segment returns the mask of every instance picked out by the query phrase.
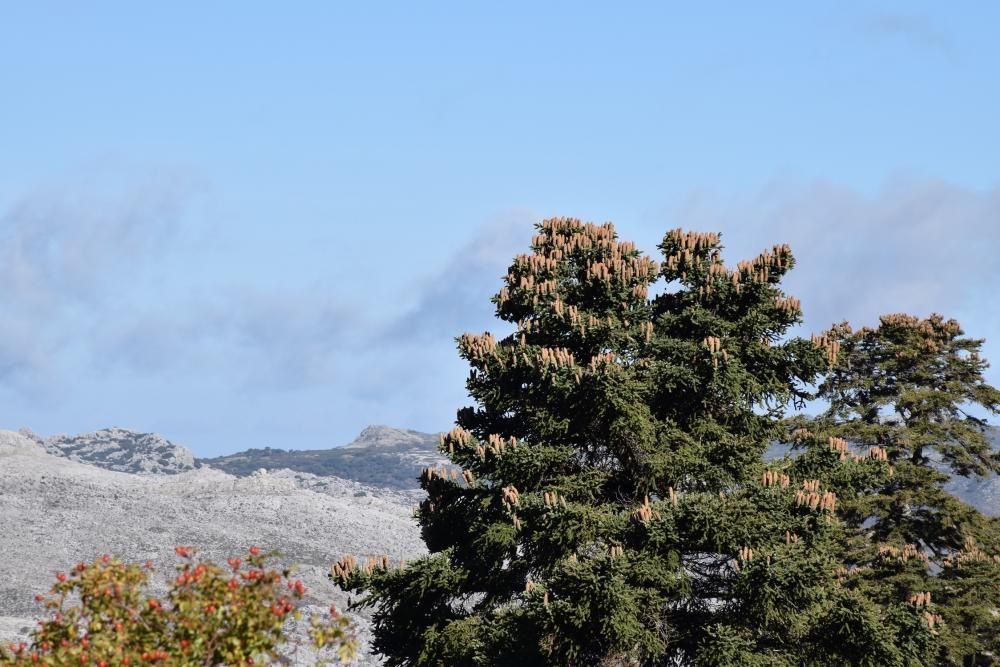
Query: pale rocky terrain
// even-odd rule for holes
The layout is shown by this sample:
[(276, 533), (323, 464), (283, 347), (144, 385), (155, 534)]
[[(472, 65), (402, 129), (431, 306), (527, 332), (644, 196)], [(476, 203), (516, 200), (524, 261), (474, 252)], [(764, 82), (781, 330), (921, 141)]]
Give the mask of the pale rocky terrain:
[[(175, 561), (174, 545), (196, 545), (214, 561), (242, 554), (253, 544), (283, 552), (286, 562), (301, 565), (300, 575), (310, 590), (309, 603), (321, 612), (333, 601), (343, 608), (349, 600), (325, 578), (331, 563), (346, 552), (360, 556), (386, 554), (394, 560), (414, 558), (425, 551), (410, 513), (414, 494), (376, 489), (348, 481), (288, 471), (236, 477), (210, 468), (192, 469), (174, 474), (138, 474), (109, 470), (54, 454), (36, 440), (11, 431), (0, 432), (0, 641), (26, 635), (40, 611), (32, 596), (49, 588), (54, 572), (108, 552), (132, 561), (154, 560), (159, 570), (169, 574)], [(361, 639), (366, 640), (367, 618), (354, 614)], [(358, 665), (379, 664), (365, 652)]]
[(122, 428), (115, 427), (72, 436), (63, 434), (42, 438), (27, 428), (22, 428), (19, 433), (39, 443), (50, 453), (86, 463), (91, 463), (110, 470), (140, 474), (174, 474), (194, 469), (195, 461), (191, 451), (154, 433), (141, 433)]
[(951, 481), (944, 488), (949, 492), (971, 504), (985, 514), (992, 516), (1000, 516), (1000, 476), (992, 474), (985, 479), (979, 478), (973, 478), (953, 477)]

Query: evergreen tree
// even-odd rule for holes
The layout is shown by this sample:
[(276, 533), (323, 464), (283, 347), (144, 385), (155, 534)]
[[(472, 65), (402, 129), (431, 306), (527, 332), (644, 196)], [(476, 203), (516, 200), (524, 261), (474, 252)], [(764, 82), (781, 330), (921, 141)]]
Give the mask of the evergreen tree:
[[(477, 405), (459, 410), (456, 427), (440, 441), (453, 466), (425, 470), (420, 481), (428, 496), (416, 513), (430, 555), (403, 566), (375, 557), (361, 565), (348, 555), (334, 565), (331, 576), (373, 609), (374, 647), (393, 665), (768, 665), (833, 664), (903, 665), (918, 661), (932, 650), (935, 638), (918, 608), (905, 600), (878, 606), (861, 591), (841, 585), (839, 553), (847, 537), (837, 515), (837, 496), (814, 476), (793, 476), (763, 460), (769, 442), (780, 436), (784, 406), (807, 398), (806, 387), (827, 364), (824, 349), (786, 333), (801, 318), (799, 301), (782, 293), (778, 283), (795, 262), (788, 246), (777, 246), (730, 270), (722, 261), (719, 235), (672, 230), (661, 242), (662, 264), (640, 254), (632, 243), (619, 241), (613, 227), (555, 218), (540, 224), (530, 254), (516, 257), (495, 300), (497, 316), (517, 329), (499, 340), (489, 333), (458, 338), (459, 351), (472, 367), (467, 386)], [(855, 466), (874, 482), (888, 479), (890, 465), (871, 457)], [(662, 277), (667, 287), (650, 300), (649, 287)]]
[[(985, 516), (943, 488), (952, 475), (983, 476), (1000, 471), (1000, 455), (986, 438), (987, 423), (973, 414), (974, 409), (993, 415), (1000, 413), (1000, 391), (985, 382), (982, 371), (989, 365), (980, 355), (982, 340), (967, 338), (958, 323), (935, 314), (926, 319), (898, 314), (883, 316), (878, 327), (854, 331), (844, 322), (816, 340), (830, 348), (832, 366), (817, 394), (830, 405), (816, 420), (791, 420), (792, 440), (808, 451), (792, 465), (795, 470), (806, 470), (833, 485), (841, 501), (839, 513), (847, 528), (844, 552), (846, 586), (882, 603), (907, 595), (926, 609), (926, 617), (940, 635), (938, 660), (945, 664), (992, 664), (1000, 649), (1000, 530), (997, 519)], [(885, 459), (894, 474), (886, 480), (852, 474), (858, 455)]]

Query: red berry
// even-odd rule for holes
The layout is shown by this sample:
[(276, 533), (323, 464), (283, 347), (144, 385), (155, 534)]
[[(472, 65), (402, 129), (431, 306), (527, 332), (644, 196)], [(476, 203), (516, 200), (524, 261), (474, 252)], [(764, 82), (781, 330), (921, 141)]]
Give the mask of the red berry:
[(249, 553), (254, 556), (255, 556), (259, 555), (260, 551), (259, 547), (258, 547), (254, 545), (249, 548)]

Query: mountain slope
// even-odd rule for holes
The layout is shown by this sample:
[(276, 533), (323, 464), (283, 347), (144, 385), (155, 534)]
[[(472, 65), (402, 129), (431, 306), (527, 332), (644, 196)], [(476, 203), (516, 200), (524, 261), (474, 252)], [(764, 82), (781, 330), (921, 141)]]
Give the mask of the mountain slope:
[(74, 435), (57, 435), (43, 439), (28, 429), (21, 429), (20, 434), (43, 446), (49, 453), (98, 466), (110, 470), (140, 474), (175, 474), (195, 469), (194, 457), (191, 451), (154, 433), (143, 433), (116, 427)]
[[(400, 496), (369, 489), (350, 482), (290, 472), (255, 474), (240, 479), (218, 470), (198, 469), (171, 475), (138, 475), (107, 470), (51, 454), (40, 444), (11, 431), (0, 431), (0, 504), (5, 527), (0, 542), (0, 640), (23, 634), (33, 625), (32, 617), (40, 612), (32, 596), (50, 586), (53, 572), (109, 551), (131, 561), (154, 560), (160, 572), (169, 574), (175, 561), (171, 550), (179, 544), (200, 546), (213, 560), (243, 553), (252, 544), (284, 552), (286, 562), (302, 564), (301, 576), (314, 595), (308, 601), (320, 612), (331, 600), (344, 607), (347, 598), (325, 579), (330, 564), (346, 552), (361, 556), (387, 553), (393, 560), (413, 558), (425, 551), (418, 532)], [(357, 617), (363, 635), (368, 623), (364, 617)], [(367, 657), (361, 664), (376, 664)]]
[[(951, 481), (945, 486), (946, 490), (974, 506), (982, 512), (988, 515), (1000, 517), (1000, 476), (992, 474), (986, 478), (967, 478), (953, 475)], [(994, 450), (1000, 451), (1000, 427), (990, 425), (986, 435), (993, 445)]]
[(417, 479), (423, 467), (434, 466), (446, 462), (437, 449), (438, 435), (384, 426), (369, 426), (350, 444), (335, 448), (312, 450), (254, 449), (214, 458), (198, 459), (197, 463), (240, 476), (248, 475), (259, 469), (276, 470), (283, 468), (323, 476), (335, 476), (381, 487), (412, 490), (418, 488)]
[[(368, 426), (352, 443), (338, 447), (314, 450), (252, 449), (215, 458), (195, 459), (189, 450), (158, 435), (113, 428), (73, 436), (61, 435), (43, 439), (24, 428), (20, 433), (38, 443), (50, 453), (111, 470), (144, 474), (179, 474), (205, 465), (239, 477), (250, 476), (259, 470), (278, 471), (285, 469), (302, 473), (297, 482), (305, 488), (310, 475), (323, 479), (331, 476), (379, 488), (375, 493), (402, 492), (396, 499), (412, 500), (415, 493), (420, 493), (417, 478), (422, 468), (448, 463), (437, 450), (438, 437), (433, 434), (384, 426)], [(1000, 516), (1000, 478), (993, 475), (986, 479), (954, 477), (947, 489), (991, 516)], [(987, 434), (1000, 451), (1000, 428), (992, 425)], [(787, 448), (771, 447), (769, 457), (780, 456)], [(359, 487), (355, 492), (361, 494), (369, 492)]]
[[(381, 487), (405, 491), (418, 490), (417, 477), (423, 467), (447, 464), (447, 460), (437, 451), (437, 435), (383, 426), (368, 426), (355, 441), (345, 446), (320, 450), (253, 449), (213, 459), (198, 459), (197, 464), (204, 464), (240, 476), (248, 475), (259, 469), (276, 470), (286, 468), (322, 476), (331, 475)], [(954, 477), (947, 487), (949, 491), (989, 515), (1000, 516), (1000, 478), (994, 474), (985, 479)], [(1000, 452), (1000, 427), (990, 426), (987, 435)], [(788, 449), (776, 445), (769, 450), (769, 457), (781, 456)]]

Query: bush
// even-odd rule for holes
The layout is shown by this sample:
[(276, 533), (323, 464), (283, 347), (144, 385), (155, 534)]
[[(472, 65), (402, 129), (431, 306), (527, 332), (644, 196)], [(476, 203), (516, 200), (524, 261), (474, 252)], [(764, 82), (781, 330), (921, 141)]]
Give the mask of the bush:
[[(0, 665), (160, 665), (255, 665), (277, 657), (277, 649), (287, 642), (282, 626), (288, 619), (302, 617), (295, 604), (307, 592), (301, 581), (291, 579), (291, 572), (267, 569), (267, 561), (277, 554), (263, 554), (258, 547), (251, 547), (246, 559), (230, 558), (225, 568), (197, 556), (194, 548), (178, 546), (175, 550), (178, 556), (177, 573), (164, 599), (155, 597), (147, 591), (153, 564), (127, 564), (106, 554), (90, 563), (79, 563), (68, 573), (59, 572), (49, 594), (35, 596), (51, 615), (33, 632), (30, 644), (20, 643), (0, 648)], [(331, 606), (327, 617), (312, 616), (308, 632), (313, 646), (323, 654), (334, 653), (342, 662), (352, 658), (358, 646), (347, 618)]]

